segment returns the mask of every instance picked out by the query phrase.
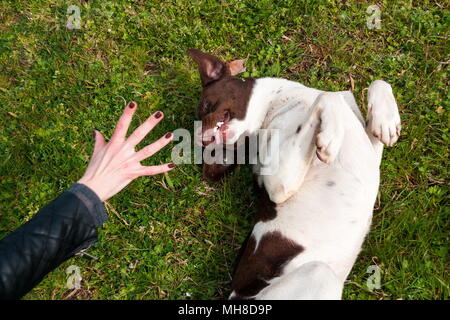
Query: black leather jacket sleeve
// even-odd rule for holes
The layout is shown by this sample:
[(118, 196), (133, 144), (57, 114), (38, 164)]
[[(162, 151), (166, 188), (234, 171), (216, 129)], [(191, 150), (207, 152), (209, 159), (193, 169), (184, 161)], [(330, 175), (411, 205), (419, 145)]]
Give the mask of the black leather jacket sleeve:
[(0, 240), (0, 299), (19, 299), (42, 280), (44, 276), (73, 255), (84, 249), (97, 240), (97, 228), (107, 220), (106, 213), (103, 204), (96, 194), (86, 186), (82, 184), (75, 183), (68, 190), (42, 209), (30, 220), (16, 230)]

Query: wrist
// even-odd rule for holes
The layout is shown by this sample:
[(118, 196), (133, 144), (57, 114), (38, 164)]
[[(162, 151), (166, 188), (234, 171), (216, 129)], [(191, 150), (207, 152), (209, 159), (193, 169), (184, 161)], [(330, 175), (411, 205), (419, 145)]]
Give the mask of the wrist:
[(97, 196), (102, 202), (106, 200), (104, 197), (104, 196), (100, 191), (99, 189), (92, 180), (82, 177), (81, 179), (77, 181), (77, 183), (82, 184), (89, 188), (92, 192), (94, 192)]
[(107, 221), (107, 216), (104, 205), (102, 201), (99, 197), (97, 193), (88, 186), (78, 181), (72, 185), (70, 187), (67, 191), (72, 193), (76, 195), (84, 204), (87, 208), (89, 213), (92, 217), (94, 219), (94, 223), (97, 228)]

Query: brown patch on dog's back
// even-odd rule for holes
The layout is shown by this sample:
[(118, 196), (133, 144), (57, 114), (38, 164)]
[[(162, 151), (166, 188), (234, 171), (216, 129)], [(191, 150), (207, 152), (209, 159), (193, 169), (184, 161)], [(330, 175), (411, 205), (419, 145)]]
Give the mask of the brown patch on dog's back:
[(256, 239), (252, 234), (249, 238), (245, 249), (240, 260), (232, 281), (232, 289), (236, 295), (233, 299), (249, 299), (257, 294), (268, 285), (270, 280), (281, 275), (285, 265), (305, 249), (301, 246), (286, 238), (279, 232), (271, 232), (263, 235), (256, 249)]

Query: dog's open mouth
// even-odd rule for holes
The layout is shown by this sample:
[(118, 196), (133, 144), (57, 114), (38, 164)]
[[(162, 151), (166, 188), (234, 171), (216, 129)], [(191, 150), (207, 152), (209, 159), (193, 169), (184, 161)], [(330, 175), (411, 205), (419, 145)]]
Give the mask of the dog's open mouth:
[(227, 135), (228, 123), (230, 122), (231, 118), (230, 113), (226, 111), (221, 119), (215, 123), (214, 127), (204, 130), (202, 136), (202, 141), (205, 146), (213, 142), (217, 144), (225, 143), (225, 142)]

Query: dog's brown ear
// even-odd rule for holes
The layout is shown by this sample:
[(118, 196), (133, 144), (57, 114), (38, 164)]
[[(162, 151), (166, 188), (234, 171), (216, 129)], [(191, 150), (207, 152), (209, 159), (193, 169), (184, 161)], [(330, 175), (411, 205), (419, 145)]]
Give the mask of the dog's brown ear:
[(235, 60), (228, 63), (228, 68), (232, 76), (242, 73), (246, 71), (246, 69), (244, 66), (244, 64), (246, 60)]
[(219, 79), (227, 73), (227, 69), (225, 63), (218, 58), (212, 55), (208, 54), (196, 49), (189, 49), (188, 53), (193, 60), (198, 64), (202, 85), (205, 86), (214, 81)]

